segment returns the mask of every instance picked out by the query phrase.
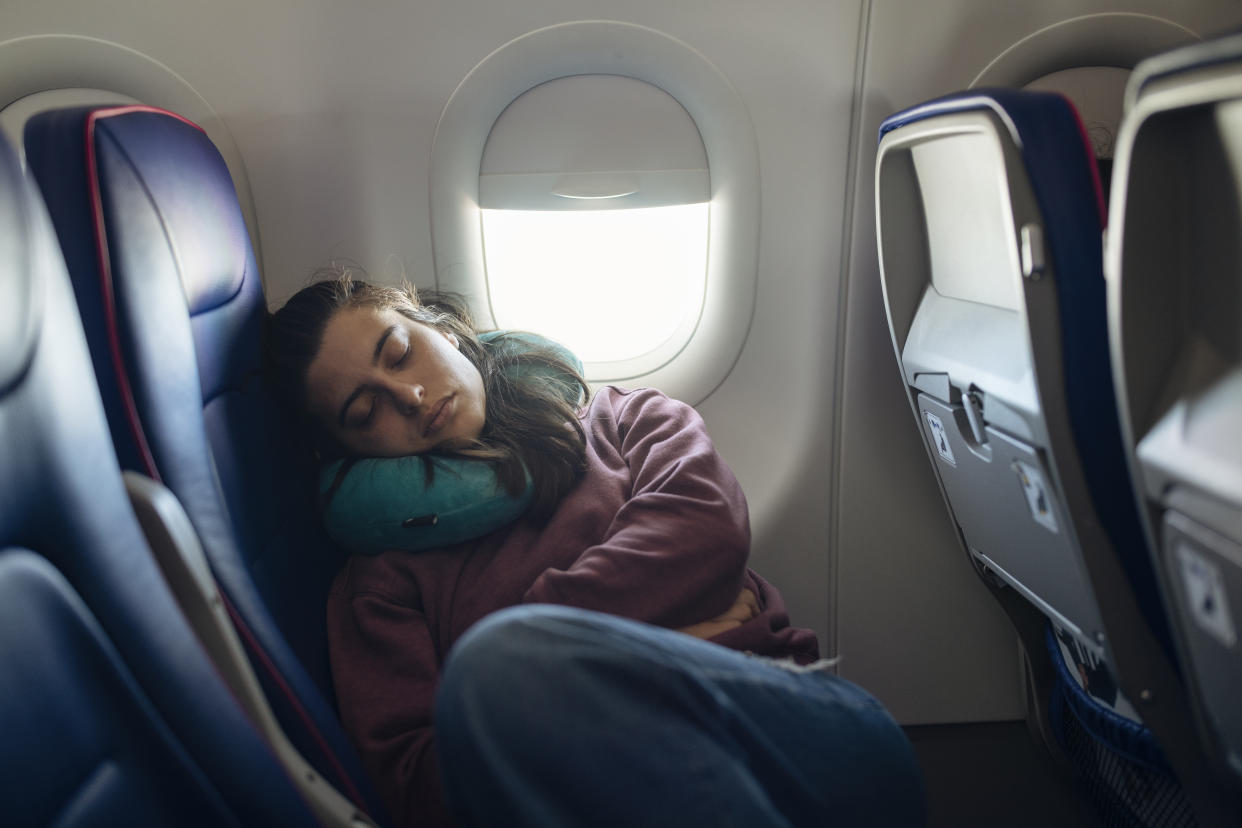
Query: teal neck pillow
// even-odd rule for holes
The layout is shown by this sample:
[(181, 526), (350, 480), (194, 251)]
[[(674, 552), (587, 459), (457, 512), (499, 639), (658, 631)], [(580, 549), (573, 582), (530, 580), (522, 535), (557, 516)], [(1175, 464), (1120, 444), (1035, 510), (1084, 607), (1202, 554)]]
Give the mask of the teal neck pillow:
[[(414, 552), (453, 545), (485, 535), (518, 520), (531, 504), (533, 487), (529, 475), (524, 490), (515, 496), (505, 492), (491, 466), (485, 461), (428, 455), (387, 458), (342, 459), (325, 464), (320, 470), (319, 487), (325, 527), (330, 537), (352, 554), (372, 555), (394, 549)], [(575, 355), (550, 340), (534, 335), (490, 332), (479, 337), (489, 347), (513, 350), (540, 348), (551, 350), (581, 372), (582, 365)], [(433, 481), (428, 484), (428, 464), (434, 465)], [(525, 367), (513, 370), (542, 371), (536, 368)]]

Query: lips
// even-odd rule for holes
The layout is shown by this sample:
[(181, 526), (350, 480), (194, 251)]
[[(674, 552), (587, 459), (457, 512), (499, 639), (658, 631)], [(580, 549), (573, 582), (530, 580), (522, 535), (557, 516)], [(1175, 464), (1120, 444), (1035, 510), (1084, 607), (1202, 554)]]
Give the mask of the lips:
[(423, 432), (423, 438), (429, 438), (441, 431), (451, 418), (455, 405), (455, 395), (450, 395), (443, 398), (432, 407), (428, 413), (428, 420)]

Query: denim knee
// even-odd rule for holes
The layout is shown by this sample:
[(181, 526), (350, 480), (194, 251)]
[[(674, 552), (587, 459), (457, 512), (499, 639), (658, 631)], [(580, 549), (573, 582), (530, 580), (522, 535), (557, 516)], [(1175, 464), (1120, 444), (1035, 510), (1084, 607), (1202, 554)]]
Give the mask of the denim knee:
[(477, 729), (490, 719), (504, 720), (507, 728), (518, 726), (525, 717), (521, 715), (533, 699), (545, 699), (558, 682), (569, 680), (554, 644), (556, 628), (565, 623), (566, 608), (543, 606), (516, 606), (493, 613), (476, 624), (453, 646), (446, 663), (437, 695), (436, 712), (437, 726), (443, 729), (461, 725)]
[(450, 797), (480, 824), (561, 825), (597, 824), (601, 808), (618, 824), (802, 825), (819, 824), (903, 826), (921, 824), (921, 783), (908, 741), (878, 702), (853, 685), (830, 676), (790, 670), (698, 640), (610, 616), (558, 606), (522, 606), (495, 613), (474, 626), (450, 652), (437, 701), (438, 745)]

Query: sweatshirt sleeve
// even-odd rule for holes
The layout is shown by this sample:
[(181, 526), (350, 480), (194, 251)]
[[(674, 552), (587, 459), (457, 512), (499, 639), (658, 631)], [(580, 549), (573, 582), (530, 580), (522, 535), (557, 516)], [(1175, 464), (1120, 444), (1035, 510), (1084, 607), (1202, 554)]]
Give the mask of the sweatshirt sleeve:
[(682, 627), (712, 618), (729, 609), (742, 587), (750, 541), (747, 505), (739, 484), (713, 445), (696, 410), (650, 389), (626, 393), (605, 388), (600, 394), (610, 394), (611, 408), (592, 405), (592, 420), (586, 424), (592, 441), (606, 440), (628, 468), (632, 489), (600, 543), (586, 548), (569, 568), (545, 570), (525, 594), (524, 601), (563, 604), (615, 614), (667, 627)]
[(340, 589), (335, 584), (328, 601), (328, 630), (334, 683), (344, 724), (397, 826), (452, 824), (442, 793), (432, 722), (433, 702), (440, 675), (436, 650), (422, 612), (403, 601), (375, 592)]

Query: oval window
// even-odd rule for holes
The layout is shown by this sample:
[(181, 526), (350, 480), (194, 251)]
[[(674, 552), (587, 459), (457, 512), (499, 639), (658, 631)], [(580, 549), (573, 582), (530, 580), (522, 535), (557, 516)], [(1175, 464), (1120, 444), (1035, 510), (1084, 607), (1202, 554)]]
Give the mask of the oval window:
[(759, 170), (754, 131), (742, 100), (724, 76), (697, 51), (670, 36), (645, 27), (609, 21), (581, 21), (536, 30), (507, 43), (474, 67), (451, 96), (438, 124), (432, 155), (431, 204), (437, 287), (465, 294), (479, 325), (532, 330), (563, 342), (582, 357), (588, 381), (650, 385), (692, 404), (700, 403), (729, 374), (746, 340), (754, 307), (758, 250)]

